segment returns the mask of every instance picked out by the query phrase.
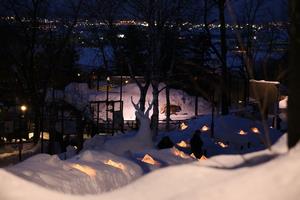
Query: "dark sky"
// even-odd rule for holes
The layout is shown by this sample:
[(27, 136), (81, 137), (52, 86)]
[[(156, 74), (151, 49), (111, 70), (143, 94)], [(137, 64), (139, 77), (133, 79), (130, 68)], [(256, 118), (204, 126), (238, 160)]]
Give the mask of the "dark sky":
[[(287, 0), (252, 0), (255, 1), (264, 1), (264, 6), (261, 7), (259, 12), (257, 15), (257, 22), (263, 22), (283, 20), (287, 20)], [(50, 0), (51, 10), (52, 16), (68, 16), (70, 12), (69, 11), (69, 5), (67, 6), (71, 1), (75, 2), (79, 0)], [(245, 14), (244, 6), (243, 4), (248, 0), (230, 0), (230, 6), (231, 4), (234, 10), (234, 15), (237, 19), (241, 19), (244, 14)], [(227, 22), (232, 23), (236, 20), (232, 19), (231, 15), (227, 15)], [(2, 15), (6, 15), (7, 11), (0, 6), (0, 14)], [(212, 15), (212, 18), (217, 18), (217, 11), (216, 13)], [(128, 17), (128, 13), (127, 15), (125, 11), (123, 15)], [(195, 6), (197, 5), (193, 6), (191, 7), (197, 7)], [(67, 4), (64, 2), (68, 2)], [(229, 14), (229, 12), (226, 13)]]

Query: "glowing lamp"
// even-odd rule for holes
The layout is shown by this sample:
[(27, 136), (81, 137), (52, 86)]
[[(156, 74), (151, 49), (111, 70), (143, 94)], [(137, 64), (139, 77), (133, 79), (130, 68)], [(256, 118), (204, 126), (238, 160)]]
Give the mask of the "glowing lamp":
[(241, 135), (247, 135), (247, 132), (243, 131), (245, 130), (240, 130), (238, 134)]
[(20, 109), (22, 112), (26, 112), (27, 110), (27, 106), (26, 105), (22, 105), (20, 108)]
[(183, 141), (179, 142), (181, 143), (177, 143), (178, 146), (184, 148), (188, 148), (190, 146), (187, 142)]
[[(208, 158), (206, 156), (202, 155), (200, 159), (197, 160), (207, 160)], [(189, 157), (195, 158), (193, 159), (197, 159), (193, 153), (189, 155), (191, 156)]]
[(158, 165), (159, 167), (160, 163), (155, 160), (148, 154), (146, 154), (141, 160), (142, 162), (152, 165)]
[(206, 160), (209, 159), (205, 156), (203, 154), (199, 160)]
[(33, 132), (29, 132), (31, 133), (28, 133), (28, 138), (31, 139), (34, 137), (34, 133)]
[(186, 130), (188, 127), (188, 125), (183, 122), (180, 124), (180, 130)]
[(260, 132), (258, 128), (257, 127), (253, 127), (252, 129), (251, 127), (251, 131), (254, 133), (259, 134)]
[(227, 145), (222, 142), (217, 142), (218, 145), (223, 148), (227, 148), (229, 146)]
[(201, 128), (202, 133), (203, 132), (205, 132), (209, 130), (209, 127), (205, 125)]

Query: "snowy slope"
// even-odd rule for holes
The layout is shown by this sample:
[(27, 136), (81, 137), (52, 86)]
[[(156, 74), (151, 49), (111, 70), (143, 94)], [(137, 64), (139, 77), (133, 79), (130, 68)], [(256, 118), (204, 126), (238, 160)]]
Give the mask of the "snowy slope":
[[(242, 156), (238, 155), (232, 156), (217, 156), (205, 161), (197, 161), (187, 164), (157, 170), (120, 189), (107, 193), (95, 195), (71, 195), (47, 189), (44, 185), (38, 185), (16, 176), (7, 170), (0, 169), (0, 175), (3, 181), (0, 184), (0, 199), (7, 200), (25, 200), (40, 199), (51, 200), (56, 199), (75, 200), (79, 199), (94, 200), (131, 199), (131, 200), (150, 199), (164, 200), (167, 199), (204, 199), (210, 200), (243, 199), (268, 199), (279, 200), (286, 199), (293, 200), (299, 199), (300, 177), (300, 145), (288, 152), (286, 148), (286, 137), (283, 137), (275, 147), (276, 152), (262, 151)], [(61, 185), (62, 178), (56, 184)]]

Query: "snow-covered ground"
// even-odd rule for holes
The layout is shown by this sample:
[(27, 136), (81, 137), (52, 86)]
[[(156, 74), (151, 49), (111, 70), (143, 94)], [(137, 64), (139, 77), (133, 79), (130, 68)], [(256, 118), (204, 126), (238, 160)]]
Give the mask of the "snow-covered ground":
[[(157, 142), (164, 136), (169, 136), (173, 142), (177, 144), (173, 148), (161, 150), (153, 149), (148, 149), (138, 152), (131, 151), (123, 155), (116, 155), (110, 152), (102, 145), (105, 141), (114, 139), (110, 137), (96, 136), (85, 143), (84, 148), (79, 154), (62, 161), (57, 155), (52, 156), (45, 154), (39, 154), (19, 164), (0, 170), (0, 199), (6, 200), (59, 199), (83, 199), (87, 200), (102, 199), (202, 199), (299, 199), (300, 175), (299, 169), (300, 165), (300, 145), (288, 152), (286, 145), (286, 135), (281, 137), (280, 133), (273, 129), (269, 129), (272, 143), (277, 142), (272, 147), (272, 151), (267, 150), (257, 151), (264, 149), (263, 140), (265, 134), (263, 127), (260, 123), (234, 116), (217, 117), (215, 121), (215, 139), (209, 138), (210, 124), (210, 115), (186, 121), (185, 130), (175, 130), (171, 132), (160, 133)], [(202, 129), (202, 138), (208, 159), (195, 160), (190, 154), (188, 143), (192, 133), (197, 129)], [(120, 138), (129, 136), (117, 136)]]

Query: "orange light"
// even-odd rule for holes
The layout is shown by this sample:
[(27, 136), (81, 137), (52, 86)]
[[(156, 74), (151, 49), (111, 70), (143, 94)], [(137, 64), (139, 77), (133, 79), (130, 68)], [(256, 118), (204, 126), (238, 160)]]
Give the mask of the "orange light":
[(203, 156), (199, 159), (202, 160), (207, 160), (208, 158), (206, 156), (202, 155)]
[(143, 157), (144, 158), (140, 160), (143, 162), (151, 165), (158, 165), (159, 167), (160, 163), (155, 160), (148, 154), (147, 154)]
[(260, 132), (258, 128), (254, 127), (250, 129), (252, 130), (251, 131), (254, 133), (259, 134)]
[(180, 129), (182, 130), (186, 130), (188, 127), (188, 125), (183, 122), (180, 124)]
[(205, 132), (209, 130), (209, 127), (205, 125), (201, 128), (202, 133), (203, 132)]
[(179, 142), (181, 143), (177, 143), (178, 146), (183, 148), (187, 148), (191, 146), (186, 142), (184, 141)]
[(240, 130), (238, 134), (241, 135), (247, 135), (247, 132), (243, 131), (245, 130)]
[(189, 156), (183, 152), (179, 150), (176, 148), (172, 148), (172, 153), (176, 156), (180, 157), (184, 159), (187, 159), (191, 157)]
[[(208, 158), (206, 156), (202, 155), (200, 159), (197, 160), (207, 160)], [(191, 157), (195, 159), (197, 159), (193, 153), (189, 155), (191, 156)]]
[(227, 148), (229, 146), (227, 145), (222, 142), (217, 142), (218, 145), (223, 148)]
[(112, 160), (107, 160), (109, 161), (105, 161), (104, 164), (108, 165), (121, 170), (125, 170), (125, 166), (121, 163), (116, 162)]
[(78, 170), (87, 175), (91, 177), (95, 177), (96, 175), (96, 171), (92, 168), (88, 166), (84, 165), (76, 164), (72, 164), (71, 167)]
[(20, 109), (22, 112), (26, 112), (27, 110), (27, 106), (26, 105), (22, 105), (20, 108)]

